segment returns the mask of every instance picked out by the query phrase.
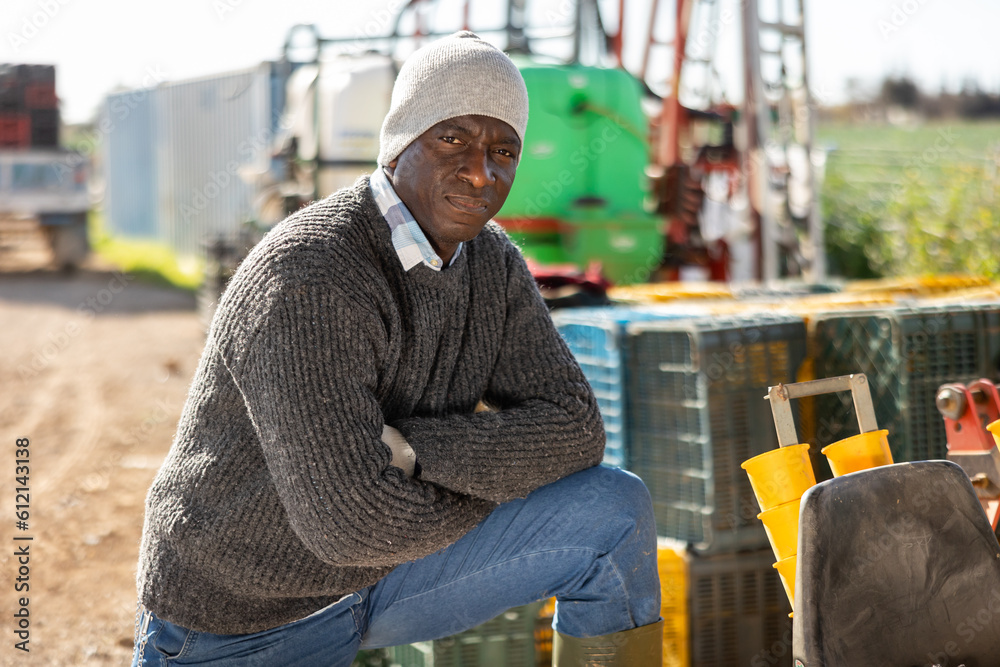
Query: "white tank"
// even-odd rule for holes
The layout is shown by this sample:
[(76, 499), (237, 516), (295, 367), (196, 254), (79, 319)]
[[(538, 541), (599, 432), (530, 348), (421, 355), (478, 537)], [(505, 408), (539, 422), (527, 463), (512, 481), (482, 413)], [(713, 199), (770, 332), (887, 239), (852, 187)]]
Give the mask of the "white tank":
[(390, 106), (391, 92), (397, 71), (390, 57), (376, 54), (367, 54), (358, 56), (342, 55), (321, 62), (318, 85), (319, 98), (317, 104), (319, 156), (321, 161), (371, 162), (374, 167), (379, 151), (379, 134), (382, 122)]
[(314, 65), (302, 65), (291, 74), (286, 85), (285, 117), (282, 123), (289, 134), (298, 138), (298, 157), (304, 160), (314, 160), (318, 155), (318, 141), (315, 110), (316, 110), (315, 96), (316, 84), (319, 68)]

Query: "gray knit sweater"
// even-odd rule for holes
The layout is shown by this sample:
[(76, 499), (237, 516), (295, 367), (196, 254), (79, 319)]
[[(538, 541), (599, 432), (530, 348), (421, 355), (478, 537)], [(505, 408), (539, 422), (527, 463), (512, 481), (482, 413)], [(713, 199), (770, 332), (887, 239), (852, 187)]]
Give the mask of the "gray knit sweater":
[[(463, 248), (454, 265), (438, 273), (422, 265), (404, 273), (365, 177), (354, 185), (295, 214), (272, 230), (241, 265), (220, 302), (170, 451), (149, 492), (138, 572), (139, 599), (160, 617), (195, 630), (226, 634), (252, 633), (302, 618), (347, 594), (376, 582), (399, 564), (431, 554), (460, 538), (499, 504), (601, 461), (605, 434), (593, 394), (568, 349), (558, 335), (519, 252), (493, 222)], [(422, 473), (414, 480), (389, 464), (392, 452), (379, 439), (385, 422), (399, 429), (415, 450)], [(480, 398), (498, 410), (473, 413)]]

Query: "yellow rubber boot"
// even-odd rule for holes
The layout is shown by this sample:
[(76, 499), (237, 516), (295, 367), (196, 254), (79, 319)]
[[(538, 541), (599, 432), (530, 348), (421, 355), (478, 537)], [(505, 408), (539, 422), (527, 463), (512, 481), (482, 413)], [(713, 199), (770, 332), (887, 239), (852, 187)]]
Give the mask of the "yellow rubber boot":
[(655, 623), (611, 634), (587, 638), (577, 638), (554, 632), (552, 667), (662, 667), (663, 631), (663, 619)]

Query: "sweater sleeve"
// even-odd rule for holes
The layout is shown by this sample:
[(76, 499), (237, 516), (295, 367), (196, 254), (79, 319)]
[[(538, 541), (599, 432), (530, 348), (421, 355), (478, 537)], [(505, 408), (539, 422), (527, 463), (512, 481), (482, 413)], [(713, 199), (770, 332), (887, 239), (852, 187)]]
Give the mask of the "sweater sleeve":
[(328, 286), (298, 285), (273, 298), (251, 343), (225, 362), (241, 392), (263, 450), (269, 472), (292, 527), (302, 542), (322, 560), (340, 566), (388, 566), (425, 556), (455, 541), (488, 514), (494, 504), (450, 491), (428, 481), (412, 479), (390, 464), (391, 452), (381, 440), (383, 416), (374, 391), (378, 383), (377, 362), (384, 342), (378, 336), (382, 321)]
[(507, 270), (506, 311), (501, 348), (484, 398), (496, 411), (403, 419), (394, 423), (416, 452), (422, 478), (464, 494), (500, 502), (527, 495), (532, 490), (583, 469), (596, 465), (602, 460), (605, 441), (603, 424), (593, 392), (564, 341), (556, 330), (534, 280), (517, 248), (508, 244), (506, 256)]

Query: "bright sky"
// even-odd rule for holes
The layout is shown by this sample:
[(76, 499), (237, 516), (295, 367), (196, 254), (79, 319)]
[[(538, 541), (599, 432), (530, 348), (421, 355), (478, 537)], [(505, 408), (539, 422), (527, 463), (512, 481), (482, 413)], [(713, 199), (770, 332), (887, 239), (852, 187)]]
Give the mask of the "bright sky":
[[(90, 121), (104, 95), (116, 86), (135, 87), (161, 79), (177, 80), (227, 71), (278, 58), (290, 26), (296, 23), (316, 23), (323, 36), (351, 36), (389, 32), (394, 11), (405, 0), (173, 0), (166, 2), (128, 0), (4, 0), (0, 24), (0, 62), (56, 64), (58, 92), (66, 122)], [(969, 76), (990, 92), (1000, 91), (1000, 60), (996, 48), (1000, 3), (995, 0), (806, 0), (811, 86), (817, 96), (834, 101), (843, 99), (845, 80), (856, 77), (873, 89), (885, 73), (909, 73), (928, 91), (936, 91), (943, 85), (955, 90)], [(737, 24), (724, 25), (719, 36), (723, 63), (735, 60), (740, 48)], [(634, 26), (633, 39), (647, 17), (650, 0), (628, 0), (627, 30)], [(564, 16), (572, 0), (528, 0), (547, 5), (536, 17)], [(502, 16), (501, 0), (473, 0), (474, 16)], [(452, 15), (457, 28), (457, 0), (442, 0), (443, 13)], [(740, 0), (719, 0), (736, 15)], [(617, 0), (601, 0), (602, 6), (614, 11)], [(720, 72), (723, 78), (738, 76), (738, 72)], [(791, 0), (759, 0), (764, 4)], [(663, 4), (671, 14), (672, 1)]]

